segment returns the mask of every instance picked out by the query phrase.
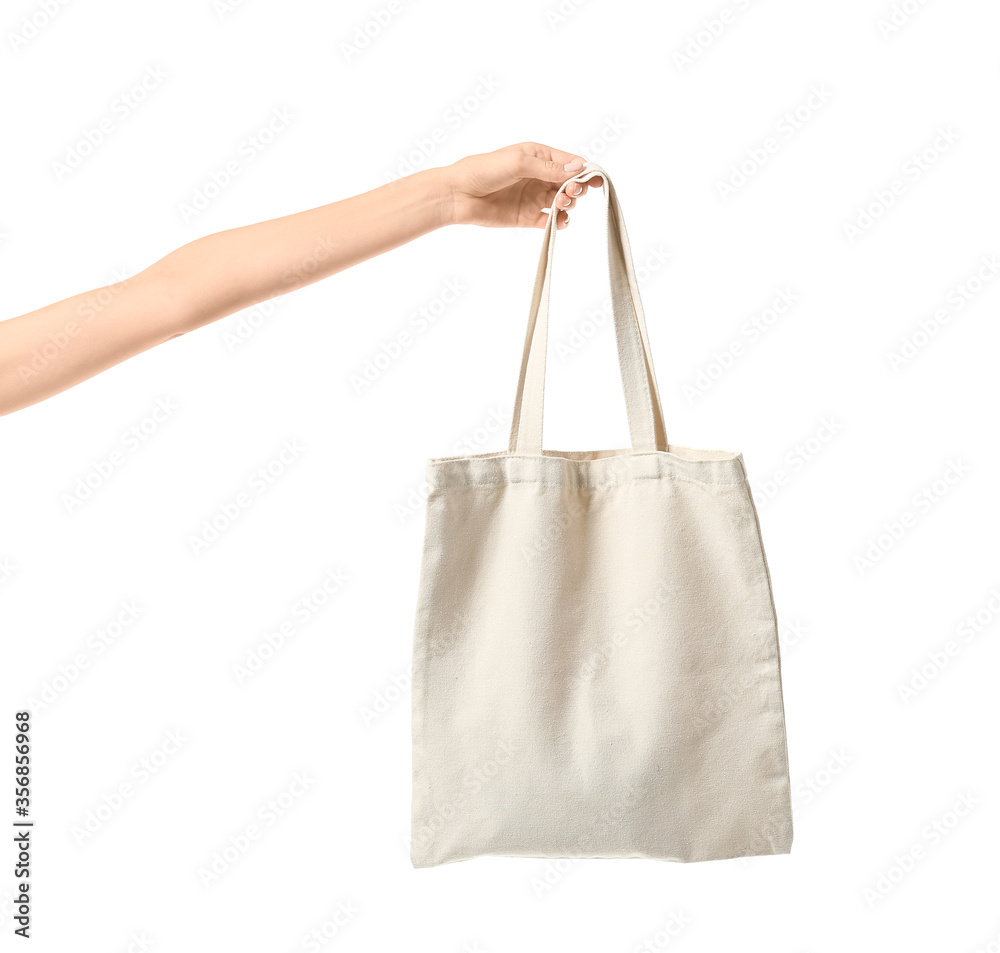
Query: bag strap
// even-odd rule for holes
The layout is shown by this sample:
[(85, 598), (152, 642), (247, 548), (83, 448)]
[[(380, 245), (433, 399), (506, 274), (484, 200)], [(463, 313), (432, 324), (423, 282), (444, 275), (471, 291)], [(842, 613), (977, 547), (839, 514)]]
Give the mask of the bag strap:
[(557, 199), (572, 182), (585, 183), (598, 176), (602, 177), (607, 225), (607, 245), (612, 305), (619, 360), (633, 449), (666, 451), (668, 446), (642, 306), (624, 220), (615, 190), (605, 170), (597, 164), (587, 163), (582, 171), (563, 183), (552, 200), (537, 271), (511, 428), (509, 452), (541, 453), (550, 284), (557, 228)]

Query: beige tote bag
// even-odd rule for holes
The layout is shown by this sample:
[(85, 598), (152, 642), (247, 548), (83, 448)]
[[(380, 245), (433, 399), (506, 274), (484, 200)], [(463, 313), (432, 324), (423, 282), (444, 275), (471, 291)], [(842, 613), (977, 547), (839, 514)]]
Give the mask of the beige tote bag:
[(603, 177), (614, 322), (633, 449), (567, 453), (542, 449), (542, 414), (550, 277), (557, 230), (550, 212), (535, 284), (508, 451), (428, 460), (426, 525), (413, 652), (412, 701), (413, 774), (411, 863), (418, 868), (487, 855), (559, 858), (650, 858), (688, 862), (791, 851), (792, 823), (777, 631), (768, 569), (741, 453), (668, 445), (625, 225), (613, 186), (603, 168), (591, 163), (565, 184)]

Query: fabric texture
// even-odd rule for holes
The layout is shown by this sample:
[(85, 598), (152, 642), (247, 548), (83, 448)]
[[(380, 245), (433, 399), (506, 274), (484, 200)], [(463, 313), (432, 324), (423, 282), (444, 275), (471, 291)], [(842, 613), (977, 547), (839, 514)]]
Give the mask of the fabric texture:
[(641, 858), (694, 861), (790, 852), (792, 821), (777, 629), (768, 568), (741, 453), (668, 445), (624, 220), (607, 171), (589, 164), (565, 184), (603, 177), (614, 322), (633, 447), (622, 451), (558, 452), (541, 449), (549, 286), (556, 233), (553, 211), (544, 234), (507, 452), (428, 460), (429, 493), (413, 649), (412, 716), (413, 768), (411, 863), (420, 868), (487, 855), (563, 858)]

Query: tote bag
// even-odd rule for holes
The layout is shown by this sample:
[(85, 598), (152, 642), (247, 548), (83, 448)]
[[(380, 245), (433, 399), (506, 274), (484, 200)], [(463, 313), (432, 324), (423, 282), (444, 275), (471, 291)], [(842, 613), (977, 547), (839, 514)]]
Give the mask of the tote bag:
[(551, 209), (543, 240), (507, 451), (428, 460), (426, 521), (413, 647), (411, 863), (419, 868), (486, 855), (559, 858), (650, 858), (684, 862), (790, 852), (792, 821), (777, 629), (768, 568), (741, 453), (668, 445), (626, 228), (614, 188), (604, 168), (589, 163), (565, 184), (603, 178), (614, 322), (632, 449), (564, 452), (542, 449), (542, 417), (549, 288), (557, 230)]

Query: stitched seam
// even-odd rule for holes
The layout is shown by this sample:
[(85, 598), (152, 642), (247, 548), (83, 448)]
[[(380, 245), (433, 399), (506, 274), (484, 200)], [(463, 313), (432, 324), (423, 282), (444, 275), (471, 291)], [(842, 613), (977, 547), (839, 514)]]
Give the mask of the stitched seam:
[(521, 480), (509, 478), (486, 482), (477, 482), (465, 481), (450, 484), (445, 481), (439, 481), (435, 484), (435, 488), (448, 489), (513, 485), (536, 485), (582, 489), (593, 489), (605, 487), (613, 487), (626, 486), (633, 482), (641, 480), (674, 480), (700, 486), (740, 486), (740, 482), (720, 481), (715, 482), (707, 481), (700, 481), (677, 475), (660, 475), (647, 476), (639, 475), (632, 477), (628, 480), (620, 482), (591, 482), (576, 484), (569, 482), (558, 482), (536, 479), (527, 479)]

